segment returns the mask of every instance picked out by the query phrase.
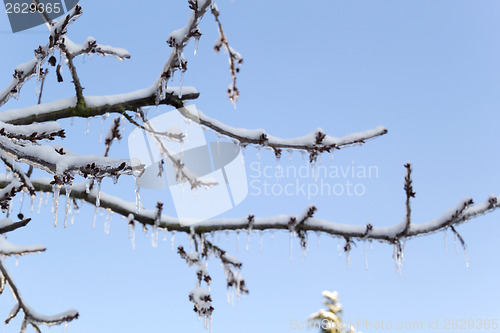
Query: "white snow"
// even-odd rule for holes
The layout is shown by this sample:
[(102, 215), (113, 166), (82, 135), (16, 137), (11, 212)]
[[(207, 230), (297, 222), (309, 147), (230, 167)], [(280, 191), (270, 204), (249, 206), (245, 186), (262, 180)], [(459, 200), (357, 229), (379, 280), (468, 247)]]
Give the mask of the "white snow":
[(23, 255), (29, 253), (36, 253), (41, 252), (47, 249), (42, 245), (35, 245), (21, 246), (15, 245), (11, 243), (6, 239), (5, 235), (0, 237), (0, 255), (5, 256), (19, 255)]

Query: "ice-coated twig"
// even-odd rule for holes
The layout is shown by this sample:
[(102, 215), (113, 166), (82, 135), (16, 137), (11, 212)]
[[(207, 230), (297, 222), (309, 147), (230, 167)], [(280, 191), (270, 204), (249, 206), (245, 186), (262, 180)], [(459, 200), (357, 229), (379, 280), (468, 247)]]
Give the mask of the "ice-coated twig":
[(119, 141), (123, 138), (122, 137), (120, 131), (120, 117), (116, 117), (113, 122), (113, 123), (108, 132), (105, 138), (105, 151), (104, 156), (107, 157), (112, 144), (115, 139)]
[(13, 95), (18, 95), (24, 83), (34, 75), (36, 75), (38, 70), (40, 69), (40, 64), (42, 64), (53, 51), (53, 48), (58, 44), (60, 39), (67, 31), (67, 27), (82, 14), (82, 8), (77, 4), (68, 14), (64, 16), (57, 22), (51, 22), (51, 32), (49, 36), (49, 41), (46, 45), (38, 47), (35, 51), (35, 56), (31, 61), (17, 66), (14, 72), (12, 81), (4, 90), (0, 91), (0, 106), (6, 103)]
[(412, 167), (410, 163), (406, 163), (405, 166), (407, 173), (405, 177), (405, 181), (404, 188), (406, 196), (406, 209), (405, 224), (404, 228), (401, 233), (401, 235), (405, 235), (408, 231), (410, 227), (411, 223), (411, 205), (410, 200), (415, 197), (416, 193), (413, 191), (411, 174), (412, 170)]
[(130, 54), (126, 49), (114, 47), (106, 45), (98, 44), (94, 37), (88, 37), (83, 44), (76, 44), (70, 40), (66, 35), (61, 41), (60, 45), (64, 45), (67, 53), (74, 57), (84, 54), (90, 54), (94, 53), (98, 54), (102, 56), (114, 56), (120, 60), (125, 59), (130, 59)]
[(0, 272), (3, 278), (10, 288), (12, 292), (13, 296), (17, 303), (16, 304), (9, 314), (5, 322), (7, 324), (15, 317), (16, 317), (22, 309), (24, 316), (21, 329), (23, 333), (26, 328), (27, 324), (30, 324), (36, 332), (41, 332), (39, 325), (47, 325), (51, 326), (69, 322), (78, 318), (79, 314), (77, 311), (72, 309), (56, 315), (49, 316), (38, 313), (31, 308), (22, 297), (8, 270), (7, 269), (4, 264), (3, 259), (0, 258)]
[(31, 183), (29, 176), (28, 177), (15, 161), (11, 159), (7, 156), (0, 150), (0, 158), (4, 163), (4, 164), (12, 170), (19, 178), (23, 183), (30, 193), (31, 195), (35, 195), (35, 189)]
[(223, 29), (220, 19), (219, 20), (220, 12), (215, 4), (211, 7), (211, 11), (216, 21), (218, 28), (219, 33), (219, 37), (214, 46), (214, 50), (218, 53), (223, 46), (228, 54), (230, 69), (231, 77), (232, 81), (227, 90), (229, 100), (234, 104), (237, 102), (240, 93), (236, 85), (237, 78), (236, 74), (240, 72), (239, 65), (243, 64), (243, 59), (240, 53), (239, 53), (230, 46)]
[(85, 177), (90, 176), (97, 178), (108, 177), (118, 174), (130, 174), (135, 167), (132, 167), (129, 160), (122, 160), (94, 155), (79, 155), (75, 154), (63, 147), (44, 145), (35, 146), (30, 144), (24, 146), (16, 144), (7, 139), (0, 137), (0, 149), (8, 155), (13, 157), (18, 161), (27, 163), (55, 175), (62, 175), (67, 172), (77, 172)]
[[(199, 22), (202, 18), (211, 4), (212, 4), (212, 0), (194, 0), (189, 2), (189, 6), (192, 11), (185, 26), (171, 33), (168, 38), (167, 43), (173, 48), (167, 60), (164, 65), (160, 75), (153, 85), (156, 89), (157, 100), (162, 100), (166, 92), (165, 89), (167, 83), (175, 71), (179, 69), (185, 71), (187, 62), (183, 58), (182, 53), (191, 38), (199, 38), (201, 34), (198, 28)], [(184, 88), (180, 94), (180, 95), (184, 96)]]

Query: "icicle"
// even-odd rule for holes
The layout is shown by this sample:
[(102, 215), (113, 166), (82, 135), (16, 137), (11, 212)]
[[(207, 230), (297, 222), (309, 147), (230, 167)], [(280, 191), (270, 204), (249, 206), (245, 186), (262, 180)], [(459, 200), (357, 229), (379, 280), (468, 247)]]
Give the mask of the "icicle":
[(55, 185), (54, 183), (53, 188), (53, 203), (54, 223), (54, 227), (57, 227), (58, 221), (58, 213), (59, 197), (61, 186), (59, 185)]
[(330, 160), (332, 160), (333, 162), (334, 156), (333, 152), (330, 152)]
[(88, 135), (90, 130), (90, 118), (87, 118), (87, 124), (86, 128), (85, 135)]
[(23, 212), (22, 211), (24, 201), (25, 191), (23, 191), (25, 190), (21, 191), (21, 195), (19, 201), (20, 204), (19, 213)]
[(111, 227), (111, 219), (113, 212), (111, 209), (106, 209), (108, 213), (106, 216), (106, 221), (104, 223), (104, 233), (107, 235), (109, 235), (109, 230)]
[(250, 248), (250, 244), (251, 232), (252, 232), (250, 228), (249, 230), (248, 228), (247, 235), (246, 249), (248, 252)]
[(97, 186), (96, 203), (96, 207), (100, 207), (101, 193), (101, 188), (102, 178), (97, 178), (96, 183), (97, 181)]
[(176, 230), (172, 231), (171, 240), (171, 251), (175, 250), (174, 249), (175, 235)]
[(351, 252), (350, 245), (346, 252), (346, 265), (348, 269), (350, 268), (351, 264)]
[(152, 233), (151, 237), (152, 241), (152, 246), (153, 248), (157, 248), (158, 246), (158, 239), (159, 235), (158, 231), (158, 227), (156, 225), (154, 226), (153, 226), (152, 230), (151, 234)]
[(239, 237), (240, 231), (238, 230), (236, 230), (236, 251), (239, 252)]
[(147, 240), (148, 237), (148, 230), (145, 224), (143, 224), (143, 228), (142, 228), (144, 235)]
[(108, 113), (107, 113), (101, 117), (101, 124), (99, 140), (99, 144), (103, 143), (102, 142), (105, 121), (110, 114)]
[(98, 209), (98, 207), (95, 207), (95, 209), (93, 217), (93, 221), (92, 228), (95, 229), (97, 215)]
[(320, 236), (321, 238), (321, 234), (318, 230), (318, 232), (316, 232), (317, 240), (317, 246), (320, 247), (321, 243), (321, 241)]
[(48, 200), (50, 195), (50, 192), (47, 192), (45, 200), (45, 206), (49, 205), (48, 204)]
[(271, 230), (271, 240), (274, 240), (274, 230)]
[(466, 248), (465, 247), (463, 248), (464, 254), (464, 255), (466, 263), (466, 267), (469, 268), (470, 266), (469, 260)]
[(263, 243), (263, 231), (261, 231), (263, 230), (259, 231), (259, 252), (262, 253)]
[(303, 160), (305, 160), (305, 151), (303, 150), (300, 151), (302, 159)]
[(226, 239), (226, 243), (230, 242), (229, 241), (229, 230), (227, 230), (225, 231)]
[(291, 263), (293, 260), (293, 242), (294, 232), (290, 232), (289, 243), (289, 259)]
[(443, 239), (444, 243), (444, 249), (446, 256), (448, 253), (447, 238), (447, 229), (444, 229), (443, 235), (444, 235)]
[(288, 147), (287, 151), (289, 155), (288, 157), (288, 161), (292, 161), (293, 149), (289, 148)]
[[(246, 155), (246, 149), (247, 145), (242, 143), (239, 143), (240, 149), (240, 150), (242, 153), (243, 157), (247, 156)], [(244, 159), (242, 159), (243, 161), (244, 164)]]
[(168, 231), (166, 228), (164, 229), (163, 230), (163, 241), (165, 242), (167, 241)]
[(132, 249), (133, 250), (135, 250), (135, 223), (131, 222), (133, 223), (129, 223), (129, 233), (128, 233), (130, 241), (131, 241)]
[(258, 148), (257, 146), (257, 160), (260, 161), (261, 157), (261, 152), (260, 154), (261, 149), (260, 145)]
[(135, 187), (136, 205), (136, 214), (139, 214), (140, 212), (140, 176), (138, 175), (134, 175), (135, 179)]
[(338, 243), (337, 247), (338, 253), (338, 257), (340, 258), (342, 257), (342, 253), (341, 238), (338, 238)]
[(403, 252), (404, 242), (402, 241), (397, 241), (394, 245), (394, 250), (393, 257), (397, 273), (401, 276), (401, 269), (403, 264), (404, 258), (404, 250)]
[(68, 216), (70, 209), (70, 205), (71, 197), (70, 199), (71, 189), (71, 185), (65, 185), (66, 201), (66, 205), (64, 221), (64, 228), (68, 227), (67, 226)]
[(40, 196), (39, 202), (37, 210), (37, 214), (40, 214), (41, 207), (43, 202), (43, 193), (41, 193)]
[(197, 53), (197, 52), (199, 41), (200, 38), (198, 37), (193, 38), (195, 39), (194, 48), (194, 54), (196, 57)]
[(281, 157), (280, 155), (276, 155), (276, 180), (279, 181), (281, 177), (281, 168), (280, 161)]
[(75, 212), (77, 212), (77, 210), (75, 208), (75, 203), (72, 199), (72, 203), (70, 208), (71, 220), (71, 225), (74, 225), (75, 216)]
[(457, 255), (459, 253), (458, 248), (458, 240), (457, 235), (458, 234), (454, 233), (454, 241), (455, 251)]
[(313, 175), (314, 181), (316, 183), (318, 182), (318, 178), (317, 161), (315, 160), (314, 159), (311, 163)]
[(181, 98), (182, 98), (182, 93), (183, 83), (184, 79), (185, 71), (181, 70), (179, 86), (179, 92), (178, 97)]
[(92, 188), (94, 183), (94, 179), (93, 177), (89, 177), (88, 181), (86, 183), (86, 194), (89, 194), (90, 190), (91, 186)]
[(222, 138), (221, 134), (217, 133), (217, 157), (220, 158), (220, 148), (221, 136)]
[(368, 260), (367, 255), (366, 242), (363, 242), (363, 246), (364, 260), (364, 266), (367, 271), (368, 268)]
[(33, 212), (35, 199), (36, 197), (36, 195), (31, 195), (30, 198), (31, 202), (30, 203), (30, 212)]

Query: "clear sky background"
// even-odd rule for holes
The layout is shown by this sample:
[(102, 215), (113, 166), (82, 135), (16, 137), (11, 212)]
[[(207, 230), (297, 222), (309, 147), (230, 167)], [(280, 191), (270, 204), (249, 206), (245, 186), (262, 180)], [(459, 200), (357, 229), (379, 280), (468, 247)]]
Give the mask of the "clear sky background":
[[(384, 125), (389, 133), (362, 146), (352, 147), (322, 158), (323, 167), (375, 167), (379, 172), (370, 178), (350, 177), (323, 177), (316, 183), (312, 176), (299, 178), (300, 183), (358, 184), (364, 189), (364, 195), (256, 195), (251, 188), (246, 200), (223, 217), (266, 216), (301, 213), (311, 202), (318, 207), (317, 217), (348, 224), (384, 226), (399, 223), (405, 215), (403, 181), (406, 161), (414, 163), (413, 221), (423, 222), (437, 217), (469, 195), (479, 204), (492, 193), (500, 194), (499, 158), (500, 54), (500, 4), (496, 1), (257, 1), (218, 1), (223, 26), (231, 44), (245, 59), (238, 80), (241, 96), (236, 111), (227, 99), (226, 88), (230, 81), (226, 55), (212, 52), (217, 30), (213, 17), (207, 15), (201, 24), (202, 36), (195, 57), (192, 41), (184, 53), (189, 63), (183, 84), (195, 86), (201, 94), (195, 105), (205, 113), (235, 127), (262, 128), (279, 137), (303, 136), (321, 126), (329, 135), (340, 136)], [(240, 259), (250, 292), (232, 305), (227, 303), (223, 272), (217, 261), (211, 261), (214, 332), (290, 332), (290, 320), (303, 321), (322, 306), (321, 290), (338, 290), (346, 320), (380, 323), (422, 323), (422, 328), (402, 331), (432, 332), (427, 323), (454, 319), (482, 321), (500, 318), (499, 212), (480, 217), (456, 228), (466, 241), (470, 265), (467, 269), (462, 248), (455, 253), (452, 233), (447, 233), (448, 255), (444, 249), (443, 232), (410, 240), (405, 246), (405, 261), (401, 276), (395, 272), (391, 245), (375, 243), (367, 252), (368, 270), (364, 263), (364, 244), (359, 241), (352, 251), (350, 269), (343, 253), (339, 259), (337, 238), (309, 235), (309, 254), (304, 259), (296, 239), (290, 261), (288, 232), (264, 233), (262, 248), (259, 252), (259, 234), (253, 233), (246, 251), (246, 234), (222, 236), (218, 244)], [(135, 251), (130, 244), (126, 221), (113, 215), (109, 235), (103, 232), (107, 212), (97, 218), (95, 230), (92, 226), (94, 207), (85, 204), (69, 228), (52, 228), (53, 218), (49, 205), (36, 214), (37, 196), (34, 213), (30, 213), (28, 200), (21, 210), (33, 219), (29, 226), (8, 236), (16, 244), (46, 244), (46, 253), (6, 261), (25, 298), (37, 311), (51, 315), (73, 307), (80, 311), (80, 319), (69, 324), (66, 332), (204, 332), (202, 321), (198, 322), (187, 297), (196, 280), (194, 268), (189, 268), (170, 247), (170, 235), (155, 250), (137, 227)], [(100, 43), (128, 49), (133, 58), (123, 61), (95, 56), (76, 60), (86, 95), (105, 95), (131, 91), (149, 86), (156, 78), (171, 49), (165, 43), (170, 32), (185, 25), (189, 12), (187, 1), (80, 1), (85, 14), (69, 28), (69, 37), (78, 44), (91, 35)], [(34, 48), (47, 41), (47, 29), (43, 25), (23, 33), (11, 34), (6, 14), (0, 12), (0, 87), (8, 85), (15, 66), (32, 58)], [(90, 133), (85, 135), (86, 119), (60, 121), (69, 135), (63, 144), (75, 152), (103, 154), (104, 146), (98, 142), (102, 120), (98, 118), (90, 120)], [(44, 103), (74, 95), (68, 70), (64, 70), (65, 83), (57, 84), (53, 70), (47, 79)], [(282, 185), (297, 182), (292, 178), (257, 177), (250, 165), (257, 162), (257, 150), (249, 147), (245, 153), (248, 179)], [(102, 190), (134, 202), (133, 180), (123, 176), (117, 186), (105, 181)], [(23, 87), (20, 101), (10, 100), (0, 111), (36, 103), (34, 79)], [(145, 206), (152, 209), (158, 198), (163, 198), (168, 213), (175, 214), (168, 192), (142, 191)], [(280, 165), (298, 167), (308, 164), (295, 152), (290, 159), (286, 151)], [(14, 303), (8, 291), (0, 297), (0, 314), (5, 317)], [(111, 156), (125, 158), (129, 153), (125, 141), (111, 148)], [(276, 166), (273, 152), (262, 150), (260, 165)], [(19, 320), (3, 328), (3, 332), (18, 332)], [(183, 235), (175, 235), (175, 246), (189, 244)], [(362, 332), (399, 331), (360, 328)], [(106, 132), (114, 116), (110, 116), (104, 125)], [(55, 327), (50, 332), (63, 332), (63, 327)], [(17, 198), (13, 213), (21, 209)]]

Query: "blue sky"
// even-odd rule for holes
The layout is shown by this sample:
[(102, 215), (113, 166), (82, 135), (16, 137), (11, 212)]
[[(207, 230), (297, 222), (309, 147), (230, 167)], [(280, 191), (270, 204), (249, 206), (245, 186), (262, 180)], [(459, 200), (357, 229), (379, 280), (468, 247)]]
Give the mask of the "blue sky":
[[(226, 55), (212, 52), (217, 30), (212, 16), (206, 16), (201, 25), (202, 37), (195, 57), (192, 42), (185, 53), (189, 65), (183, 84), (195, 86), (201, 94), (195, 105), (207, 114), (235, 127), (264, 128), (274, 136), (299, 137), (320, 127), (335, 137), (384, 125), (390, 133), (359, 147), (352, 147), (322, 158), (322, 165), (329, 167), (377, 167), (376, 178), (320, 178), (331, 185), (351, 181), (363, 187), (365, 195), (265, 196), (249, 195), (244, 202), (222, 216), (298, 214), (312, 202), (319, 208), (316, 216), (333, 221), (354, 224), (393, 225), (404, 217), (403, 164), (413, 162), (416, 197), (413, 202), (413, 221), (423, 222), (439, 216), (468, 195), (480, 203), (491, 193), (500, 194), (499, 158), (500, 50), (498, 39), (500, 3), (493, 1), (334, 1), (293, 1), (218, 1), (223, 26), (231, 44), (245, 59), (238, 80), (241, 95), (236, 111), (227, 99), (225, 90), (230, 81)], [(298, 241), (294, 241), (292, 262), (289, 257), (289, 237), (288, 232), (264, 233), (261, 253), (257, 234), (251, 236), (249, 252), (245, 250), (246, 232), (241, 233), (238, 247), (235, 234), (221, 235), (220, 245), (244, 262), (243, 273), (251, 292), (232, 305), (227, 303), (223, 272), (217, 261), (209, 262), (215, 311), (213, 321), (214, 332), (291, 332), (290, 320), (303, 321), (321, 306), (321, 290), (338, 290), (346, 321), (421, 323), (423, 328), (408, 331), (429, 332), (428, 321), (465, 320), (499, 320), (499, 232), (498, 213), (491, 213), (456, 228), (466, 241), (470, 267), (466, 268), (462, 249), (455, 253), (452, 233), (447, 233), (448, 255), (444, 250), (442, 233), (416, 238), (407, 242), (402, 276), (395, 272), (390, 245), (376, 243), (367, 251), (368, 269), (364, 267), (363, 242), (357, 243), (351, 253), (351, 266), (347, 269), (345, 255), (338, 257), (337, 238), (309, 236), (309, 253), (303, 259)], [(106, 212), (92, 229), (94, 209), (86, 204), (69, 228), (53, 228), (50, 207), (43, 207), (39, 215), (30, 212), (25, 201), (23, 212), (34, 219), (27, 228), (11, 234), (9, 239), (20, 244), (46, 244), (48, 251), (37, 255), (7, 261), (25, 297), (38, 312), (51, 314), (75, 307), (82, 317), (69, 325), (66, 332), (204, 332), (186, 295), (195, 285), (195, 273), (170, 248), (170, 236), (155, 249), (138, 229), (135, 251), (131, 248), (125, 220), (113, 215), (110, 234), (103, 233)], [(70, 27), (69, 37), (78, 44), (91, 35), (100, 43), (128, 49), (133, 57), (123, 62), (95, 56), (77, 60), (81, 80), (87, 95), (103, 95), (133, 91), (150, 85), (155, 80), (170, 50), (165, 42), (170, 32), (185, 25), (189, 11), (185, 1), (106, 1), (82, 1), (84, 15)], [(23, 33), (11, 34), (6, 15), (0, 13), (0, 87), (8, 84), (15, 65), (30, 60), (37, 45), (46, 42), (47, 30), (43, 25)], [(62, 121), (69, 135), (64, 144), (74, 151), (84, 153), (105, 152), (98, 140), (102, 119), (90, 121), (90, 135), (85, 136), (86, 119)], [(43, 101), (47, 102), (73, 95), (73, 89), (66, 69), (64, 84), (57, 84), (53, 73), (48, 79)], [(122, 177), (117, 187), (108, 181), (102, 189), (133, 202), (133, 180)], [(34, 81), (24, 86), (20, 101), (11, 100), (0, 111), (36, 103)], [(167, 192), (143, 191), (145, 205), (152, 208), (159, 196), (164, 196), (168, 213), (175, 214)], [(257, 162), (257, 150), (249, 147), (245, 153), (248, 179), (256, 179), (251, 164)], [(284, 154), (281, 164), (298, 168), (305, 163), (299, 153)], [(0, 297), (0, 314), (6, 316), (13, 304), (9, 292)], [(277, 165), (272, 151), (261, 151), (260, 165)], [(113, 157), (127, 157), (128, 151), (125, 141), (111, 149)], [(176, 234), (175, 245), (189, 245), (184, 236)], [(4, 332), (17, 332), (19, 321), (4, 328)], [(303, 177), (300, 183), (315, 184), (313, 177)], [(279, 184), (295, 183), (295, 179), (283, 178)], [(103, 127), (110, 127), (112, 115)], [(362, 328), (362, 332), (383, 331)], [(267, 181), (277, 183), (271, 176)]]

